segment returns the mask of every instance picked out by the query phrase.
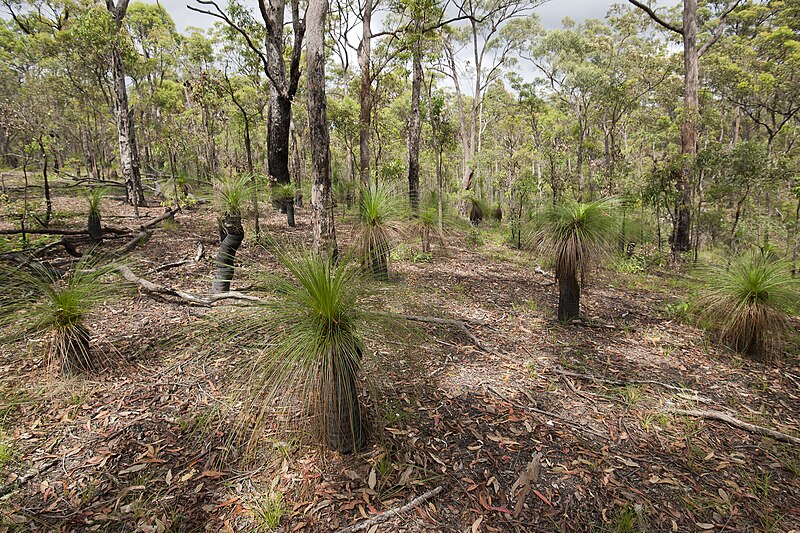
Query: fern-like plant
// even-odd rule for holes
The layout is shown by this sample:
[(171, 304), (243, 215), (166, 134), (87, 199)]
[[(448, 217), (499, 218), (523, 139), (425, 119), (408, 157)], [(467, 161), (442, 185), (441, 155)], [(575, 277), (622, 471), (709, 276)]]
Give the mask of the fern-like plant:
[(555, 276), (559, 286), (558, 319), (564, 321), (578, 318), (580, 311), (580, 292), (585, 283), (587, 271), (601, 257), (613, 249), (613, 240), (616, 221), (612, 214), (614, 200), (606, 199), (588, 203), (568, 202), (552, 207), (535, 217), (532, 243), (539, 252), (553, 259), (555, 266)]
[(791, 265), (768, 254), (757, 252), (734, 260), (728, 268), (718, 267), (709, 269), (705, 277), (704, 291), (699, 300), (701, 323), (715, 330), (721, 341), (737, 351), (758, 359), (768, 359), (779, 355), (782, 351), (785, 334), (790, 326), (789, 315), (800, 311), (800, 280), (791, 276)]
[(25, 266), (13, 266), (3, 265), (0, 269), (0, 282), (4, 288), (0, 303), (0, 328), (7, 339), (19, 338), (27, 334), (45, 334), (47, 338), (45, 354), (48, 367), (59, 366), (65, 375), (97, 369), (101, 365), (106, 354), (93, 350), (90, 343), (91, 331), (88, 325), (88, 318), (92, 311), (110, 296), (116, 285), (107, 278), (114, 267), (100, 265), (87, 254), (77, 262), (72, 271), (61, 277), (57, 271), (44, 268), (35, 262)]
[(396, 194), (384, 187), (362, 189), (357, 219), (354, 225), (354, 240), (365, 271), (377, 279), (388, 280), (390, 251), (401, 231), (402, 227), (401, 222), (402, 214)]

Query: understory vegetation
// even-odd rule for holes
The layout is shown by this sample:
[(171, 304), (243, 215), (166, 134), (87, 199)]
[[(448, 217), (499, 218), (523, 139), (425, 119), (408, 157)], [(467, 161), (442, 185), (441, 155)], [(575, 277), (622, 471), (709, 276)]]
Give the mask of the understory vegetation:
[[(604, 20), (586, 18), (565, 3), (551, 7), (570, 17), (553, 23), (544, 2), (515, 0), (444, 3), (407, 0), (393, 3), (275, 0), (260, 6), (199, 0), (185, 9), (121, 0), (8, 0), (0, 17), (0, 531), (57, 531), (778, 531), (800, 531), (800, 274), (800, 142), (800, 5), (793, 0), (686, 1), (673, 8), (635, 1), (609, 6)], [(199, 27), (182, 27), (188, 12)]]

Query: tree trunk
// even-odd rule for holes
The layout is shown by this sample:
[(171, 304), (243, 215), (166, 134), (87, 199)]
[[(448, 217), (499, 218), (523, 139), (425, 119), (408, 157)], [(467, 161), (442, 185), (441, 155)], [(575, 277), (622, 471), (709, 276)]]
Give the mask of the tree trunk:
[[(129, 108), (123, 60), (118, 47), (114, 46), (111, 51), (111, 67), (114, 87), (113, 96), (113, 104), (119, 144), (121, 170), (126, 189), (126, 202), (132, 205), (136, 208), (145, 205), (144, 193), (142, 188), (137, 148), (132, 114)], [(136, 211), (138, 217), (138, 209)]]
[(567, 272), (558, 278), (559, 292), (558, 310), (557, 314), (559, 321), (569, 321), (579, 317), (580, 307), (580, 287), (577, 276), (575, 272)]
[(99, 212), (95, 211), (90, 211), (88, 216), (87, 225), (88, 233), (90, 238), (93, 242), (98, 243), (102, 241), (103, 235), (101, 225), (101, 217)]
[[(325, 359), (327, 368), (323, 369), (322, 389), (319, 398), (324, 419), (322, 425), (326, 445), (342, 454), (350, 454), (363, 448), (366, 438), (362, 414), (358, 394), (357, 381), (357, 362), (345, 355), (330, 353)], [(332, 351), (339, 350), (338, 346), (334, 345), (328, 348)], [(312, 3), (319, 0), (309, 0)], [(362, 357), (359, 352), (358, 358)]]
[(800, 222), (800, 196), (798, 199), (795, 215), (794, 224), (794, 243), (792, 257), (792, 276), (795, 276), (797, 272), (797, 263), (798, 253), (800, 245), (799, 237), (800, 233), (800, 228), (798, 227)]
[(409, 199), (413, 217), (417, 215), (419, 206), (419, 155), (421, 131), (420, 97), (423, 73), (422, 69), (420, 43), (415, 43), (412, 55), (413, 66), (411, 99), (409, 123), (408, 142), (409, 163), (408, 172)]
[(359, 140), (360, 154), (360, 179), (362, 186), (369, 186), (370, 176), (370, 134), (372, 106), (371, 79), (371, 30), (372, 0), (365, 0), (362, 15), (362, 38), (358, 50), (358, 62), (360, 70), (361, 87), (360, 92)]
[(43, 164), (42, 168), (43, 176), (43, 188), (46, 208), (45, 215), (43, 222), (44, 227), (49, 227), (50, 220), (52, 213), (52, 203), (50, 191), (48, 172), (48, 156), (41, 139), (37, 142), (39, 143), (42, 160)]
[(325, 20), (328, 8), (328, 0), (310, 0), (306, 11), (307, 35), (307, 81), (309, 125), (312, 154), (312, 178), (311, 221), (313, 233), (313, 250), (323, 256), (334, 257), (338, 254), (335, 231), (330, 163), (329, 134), (326, 105), (325, 82), (325, 63), (324, 38)]
[(220, 293), (229, 292), (234, 273), (234, 261), (236, 252), (240, 246), (244, 238), (244, 230), (242, 225), (240, 216), (226, 215), (225, 216), (220, 226), (221, 237), (224, 234), (215, 263), (216, 269), (215, 277), (212, 283), (211, 292), (215, 294)]

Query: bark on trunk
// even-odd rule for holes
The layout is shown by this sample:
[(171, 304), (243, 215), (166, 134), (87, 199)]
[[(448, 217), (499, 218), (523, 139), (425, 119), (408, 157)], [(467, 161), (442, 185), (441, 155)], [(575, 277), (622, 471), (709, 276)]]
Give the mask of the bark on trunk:
[(413, 68), (408, 140), (409, 163), (408, 172), (409, 200), (413, 216), (417, 214), (419, 206), (419, 155), (421, 131), (420, 100), (422, 77), (421, 51), (418, 43), (413, 52)]
[(115, 45), (111, 51), (111, 67), (114, 87), (113, 96), (113, 103), (116, 126), (117, 126), (121, 171), (126, 189), (126, 202), (136, 207), (145, 205), (144, 195), (141, 180), (135, 133), (132, 115), (129, 108), (125, 76), (125, 71), (121, 53)]
[(326, 106), (325, 85), (325, 75), (324, 30), (328, 4), (327, 0), (310, 0), (306, 11), (307, 27), (307, 72), (309, 125), (312, 154), (312, 179), (311, 220), (313, 232), (313, 250), (323, 256), (335, 257), (338, 253), (336, 239), (330, 169), (329, 135)]
[(360, 70), (361, 87), (360, 92), (359, 142), (360, 152), (360, 163), (359, 172), (362, 186), (369, 186), (370, 176), (370, 136), (372, 105), (371, 82), (371, 30), (372, 0), (365, 0), (362, 16), (362, 37), (358, 52), (358, 62)]
[(244, 230), (242, 225), (240, 216), (226, 215), (223, 220), (220, 226), (221, 235), (224, 234), (215, 263), (216, 267), (215, 277), (212, 283), (211, 292), (215, 294), (220, 293), (229, 292), (234, 273), (234, 261), (236, 252), (240, 246), (244, 238)]
[(557, 316), (560, 321), (568, 321), (579, 317), (580, 307), (580, 287), (576, 273), (571, 272), (565, 274), (558, 278), (559, 292), (558, 311)]

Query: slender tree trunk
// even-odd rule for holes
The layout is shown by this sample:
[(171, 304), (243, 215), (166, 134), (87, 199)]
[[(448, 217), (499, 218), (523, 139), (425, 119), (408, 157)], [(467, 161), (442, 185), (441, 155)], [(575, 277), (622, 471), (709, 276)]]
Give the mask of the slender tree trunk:
[(797, 263), (798, 253), (800, 246), (800, 237), (799, 239), (800, 231), (800, 197), (798, 197), (797, 205), (795, 214), (794, 225), (794, 243), (792, 257), (792, 276), (795, 276), (797, 272)]
[(48, 156), (41, 138), (38, 141), (38, 142), (42, 159), (43, 185), (45, 203), (46, 209), (43, 224), (45, 227), (49, 227), (50, 220), (52, 212), (52, 203), (50, 191), (48, 172)]
[[(114, 88), (114, 112), (118, 134), (121, 170), (126, 189), (126, 202), (132, 205), (136, 208), (145, 205), (144, 193), (142, 188), (137, 147), (132, 114), (129, 108), (123, 60), (118, 47), (114, 46), (111, 51), (111, 66)], [(135, 210), (138, 218), (138, 209)]]
[(362, 15), (362, 39), (358, 49), (358, 62), (360, 70), (361, 87), (360, 92), (359, 136), (360, 158), (359, 174), (362, 186), (368, 186), (370, 179), (370, 135), (372, 106), (371, 77), (371, 32), (372, 0), (365, 0)]
[(322, 256), (335, 257), (338, 253), (335, 228), (330, 169), (330, 145), (326, 106), (324, 34), (325, 20), (328, 8), (328, 0), (310, 0), (306, 13), (307, 35), (307, 46), (306, 50), (307, 60), (308, 109), (312, 158), (312, 180), (311, 221), (313, 232), (313, 250)]
[(408, 171), (409, 199), (413, 217), (418, 213), (419, 203), (419, 155), (421, 131), (420, 97), (423, 73), (422, 69), (420, 43), (415, 43), (412, 55), (413, 67), (411, 101), (409, 122), (408, 143), (409, 162)]

